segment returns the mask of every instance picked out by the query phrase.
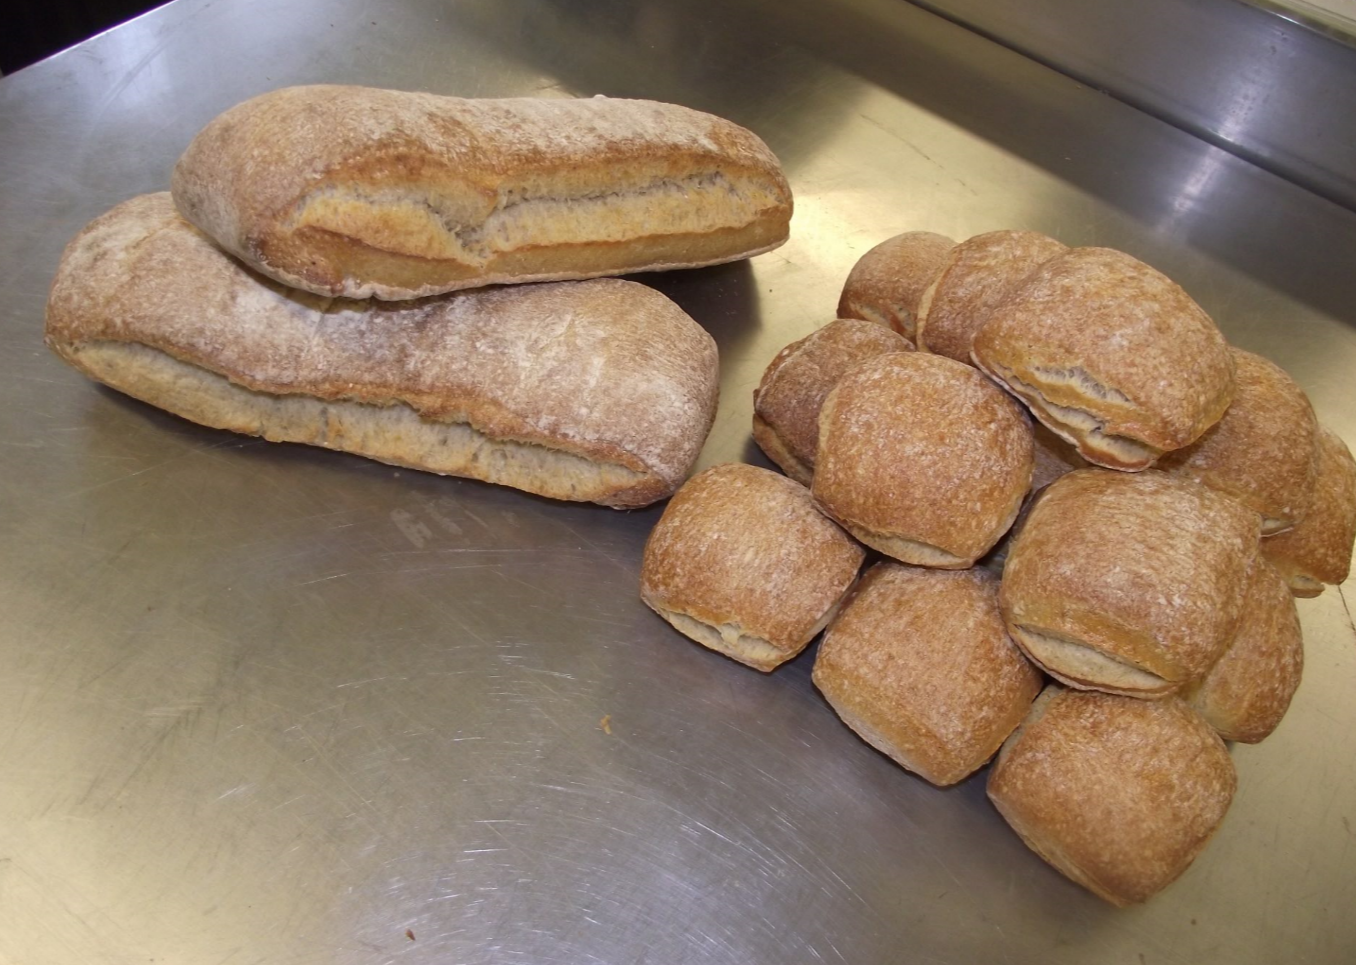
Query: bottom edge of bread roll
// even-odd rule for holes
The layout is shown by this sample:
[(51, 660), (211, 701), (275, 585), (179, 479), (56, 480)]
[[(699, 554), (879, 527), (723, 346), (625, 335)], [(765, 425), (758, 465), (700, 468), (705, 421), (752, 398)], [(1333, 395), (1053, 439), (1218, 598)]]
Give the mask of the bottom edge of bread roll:
[(1052, 677), (1076, 689), (1093, 690), (1127, 696), (1153, 699), (1166, 696), (1177, 690), (1179, 685), (1161, 676), (1095, 650), (1085, 644), (1065, 639), (1046, 631), (1019, 624), (1009, 624), (1009, 633), (1031, 660)]
[(983, 766), (984, 761), (979, 762), (975, 767), (963, 770), (955, 768), (948, 770), (930, 766), (886, 736), (863, 717), (848, 707), (844, 699), (823, 686), (820, 679), (812, 674), (812, 678), (829, 704), (846, 726), (865, 742), (906, 770), (938, 787), (946, 787), (956, 784)]
[(969, 569), (978, 557), (962, 557), (934, 545), (902, 537), (878, 533), (831, 515), (857, 540), (887, 556), (905, 563), (937, 569)]
[(111, 341), (89, 341), (52, 347), (77, 368), (109, 387), (199, 424), (260, 437), (269, 441), (303, 443), (359, 455), (392, 465), (504, 485), (551, 498), (598, 503), (619, 509), (642, 507), (670, 494), (672, 488), (654, 476), (537, 443), (490, 437), (464, 421), (425, 420), (411, 407), (400, 402), (385, 406), (291, 394), (273, 394), (244, 387), (206, 369), (142, 344)]
[(807, 487), (811, 486), (813, 478), (813, 469), (793, 454), (770, 424), (755, 413), (753, 417), (752, 437), (766, 456), (790, 478)]
[(647, 600), (647, 604), (667, 622), (682, 634), (705, 647), (745, 665), (764, 672), (769, 672), (805, 649), (814, 634), (792, 649), (781, 649), (764, 638), (744, 632), (738, 625), (731, 623), (714, 625), (678, 611), (667, 609)]

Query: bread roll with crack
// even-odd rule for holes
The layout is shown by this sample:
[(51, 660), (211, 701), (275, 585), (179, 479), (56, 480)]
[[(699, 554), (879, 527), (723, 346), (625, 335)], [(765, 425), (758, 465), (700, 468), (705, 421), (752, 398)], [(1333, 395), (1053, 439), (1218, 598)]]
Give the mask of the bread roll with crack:
[(177, 214), (167, 192), (131, 199), (93, 222), (72, 241), (62, 258), (47, 306), (47, 340), (52, 350), (80, 370), (117, 390), (204, 425), (282, 441), (310, 443), (408, 467), (500, 483), (554, 498), (591, 501), (619, 508), (645, 505), (673, 493), (690, 471), (714, 418), (718, 388), (717, 352), (712, 338), (663, 295), (635, 283), (612, 279), (485, 290), (395, 305), (330, 300), (290, 291), (241, 267)]
[(1296, 597), (1314, 597), (1323, 592), (1324, 584), (1339, 585), (1349, 576), (1356, 530), (1356, 463), (1345, 443), (1330, 430), (1320, 426), (1317, 465), (1313, 486), (1305, 502), (1304, 513), (1299, 523), (1289, 530), (1261, 540), (1262, 553), (1281, 574)]
[(974, 236), (951, 248), (939, 270), (919, 302), (916, 340), (920, 350), (943, 355), (970, 365), (973, 337), (987, 321), (994, 308), (1012, 291), (1021, 285), (1041, 264), (1068, 250), (1067, 246), (1036, 231), (1000, 230)]
[(917, 565), (954, 569), (967, 568), (992, 547), (1013, 522), (1030, 484), (1033, 456), (1030, 424), (1024, 409), (973, 368), (940, 356), (911, 352), (876, 356), (842, 377), (821, 408), (820, 439), (812, 488), (817, 503), (859, 540), (893, 558)]
[(844, 722), (867, 742), (909, 770), (940, 787), (956, 783), (986, 763), (1021, 720), (1039, 691), (1043, 678), (1007, 635), (997, 603), (998, 578), (984, 570), (944, 571), (884, 562), (869, 569), (827, 632), (816, 655), (812, 679)]
[(1234, 360), (1236, 392), (1232, 403), (1218, 422), (1192, 445), (1167, 454), (1158, 462), (1161, 469), (1193, 480), (1232, 496), (1261, 515), (1263, 536), (1290, 529), (1300, 518), (1317, 469), (1318, 424), (1311, 404), (1302, 389), (1277, 365), (1257, 355), (1231, 347)]
[(1036, 501), (1008, 553), (1000, 599), (1009, 632), (1030, 658), (1053, 676), (1071, 686), (1150, 698), (1167, 695), (1202, 678), (1223, 652), (1238, 627), (1249, 564), (1257, 551), (1260, 523), (1258, 516), (1223, 494), (1157, 471), (1135, 474), (1089, 469), (1069, 473), (1048, 487)]
[(1074, 445), (1089, 462), (1110, 468), (1135, 471), (1149, 467), (1165, 452), (1189, 446), (1222, 416), (1234, 396), (1233, 360), (1224, 339), (1211, 320), (1182, 289), (1154, 269), (1124, 253), (1102, 248), (1075, 248), (1046, 262), (994, 310), (975, 338), (972, 356), (977, 365), (1024, 401), (1041, 422)]
[(926, 231), (913, 231), (897, 235), (875, 246), (860, 258), (851, 271), (841, 294), (837, 313), (840, 318), (863, 319), (889, 328), (913, 342), (916, 337), (916, 320), (919, 302), (955, 242), (946, 236)]
[(791, 193), (776, 158), (758, 137), (730, 121), (675, 105), (622, 99), (469, 99), (350, 86), (320, 85), (280, 89), (255, 97), (219, 115), (195, 137), (173, 171), (173, 195), (182, 214), (239, 259), (284, 284), (320, 294), (358, 298), (405, 299), (489, 284), (569, 279), (716, 264), (771, 250), (786, 241), (792, 208)]
[(805, 487), (772, 471), (732, 462), (714, 467), (690, 479), (669, 503), (646, 543), (641, 570), (641, 599), (684, 635), (707, 647), (761, 671), (770, 671), (799, 653), (827, 624), (854, 583), (865, 554), (839, 527), (816, 511)]
[(1283, 718), (1300, 683), (1303, 667), (1302, 632), (1294, 598), (1283, 578), (1259, 554), (1251, 568), (1238, 631), (1226, 651), (1202, 681), (1182, 695), (1224, 740), (1258, 743), (1271, 734)]
[(874, 355), (913, 350), (906, 338), (875, 323), (857, 319), (839, 319), (782, 349), (769, 365), (754, 395), (753, 437), (765, 453), (791, 477), (807, 487), (811, 484), (819, 433), (819, 414), (823, 401), (844, 373)]
[(1203, 849), (1223, 821), (1237, 787), (1237, 775), (1226, 747), (1208, 725), (1179, 700), (1145, 701), (1107, 694), (1072, 691), (1053, 684), (1040, 695), (1022, 724), (1005, 743), (990, 773), (986, 792), (999, 811), (1027, 845), (1062, 874), (1120, 908), (1148, 900), (1181, 876)]

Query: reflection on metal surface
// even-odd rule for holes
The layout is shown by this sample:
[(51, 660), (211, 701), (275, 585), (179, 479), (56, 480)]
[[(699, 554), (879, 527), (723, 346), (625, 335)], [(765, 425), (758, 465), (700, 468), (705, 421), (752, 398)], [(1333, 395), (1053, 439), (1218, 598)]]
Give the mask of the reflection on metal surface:
[(638, 601), (642, 545), (661, 508), (622, 514), (201, 429), (92, 385), (45, 353), (40, 338), (45, 293), (62, 246), (86, 221), (132, 194), (163, 189), (180, 150), (209, 117), (264, 88), (334, 80), (469, 95), (606, 94), (661, 97), (724, 114), (758, 131), (786, 160), (800, 209), (787, 246), (743, 264), (646, 276), (711, 331), (721, 350), (722, 406), (698, 467), (736, 458), (765, 464), (749, 439), (752, 390), (777, 349), (829, 320), (852, 262), (888, 234), (924, 228), (959, 237), (1008, 226), (1129, 250), (1174, 276), (1217, 317), (1229, 338), (1291, 370), (1330, 426), (1356, 442), (1355, 215), (1150, 117), (898, 0), (519, 0), (449, 4), (441, 0), (181, 0), (118, 32), (0, 81), (0, 394), (0, 717), (0, 960), (35, 965), (110, 962), (764, 962), (934, 961), (1344, 963), (1356, 941), (1356, 875), (1350, 857), (1356, 645), (1339, 593), (1303, 605), (1309, 671), (1286, 721), (1264, 745), (1235, 748), (1240, 793), (1216, 840), (1168, 894), (1129, 914), (1106, 907), (1033, 857), (986, 802), (982, 775), (944, 792), (913, 778), (851, 735), (812, 688), (808, 655), (765, 677), (684, 641)]

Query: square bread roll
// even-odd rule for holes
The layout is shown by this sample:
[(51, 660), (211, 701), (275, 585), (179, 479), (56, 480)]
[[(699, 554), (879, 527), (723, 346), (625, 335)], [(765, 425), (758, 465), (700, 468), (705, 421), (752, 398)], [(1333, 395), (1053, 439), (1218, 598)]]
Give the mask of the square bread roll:
[(915, 231), (899, 234), (875, 246), (860, 258), (852, 269), (841, 293), (837, 314), (841, 318), (863, 319), (892, 329), (912, 342), (915, 338), (916, 320), (920, 300), (955, 243), (951, 238), (931, 232)]
[(1320, 428), (1316, 470), (1312, 488), (1307, 496), (1302, 519), (1290, 530), (1262, 539), (1262, 553), (1286, 580), (1296, 597), (1315, 597), (1323, 591), (1324, 584), (1340, 585), (1349, 575), (1356, 532), (1356, 463), (1346, 445), (1336, 434), (1325, 428)]
[(1072, 686), (1144, 697), (1160, 697), (1202, 678), (1231, 641), (1239, 621), (1248, 567), (1257, 550), (1261, 518), (1231, 498), (1197, 484), (1156, 471), (1134, 474), (1087, 468), (1070, 473), (1053, 482), (1035, 502), (1014, 541), (1005, 566), (1000, 601), (1011, 635), (1033, 660), (1054, 677)]
[(798, 654), (828, 623), (853, 584), (866, 553), (834, 523), (817, 512), (805, 487), (770, 470), (734, 463), (716, 466), (690, 479), (671, 500), (647, 541), (641, 569), (641, 599), (683, 634), (709, 648), (762, 671), (769, 671)]
[(1107, 694), (1072, 691), (1053, 684), (1037, 698), (1026, 719), (1004, 745), (990, 773), (987, 794), (1004, 818), (1030, 848), (1070, 879), (1119, 907), (1147, 900), (1178, 878), (1199, 854), (1223, 820), (1237, 787), (1236, 772), (1224, 743), (1199, 716), (1179, 700), (1147, 701)]
[(883, 562), (870, 568), (822, 640), (813, 671), (813, 681), (850, 729), (905, 768), (942, 787), (958, 782), (986, 763), (1024, 716), (1044, 679), (1008, 636), (997, 605), (998, 578), (986, 570), (943, 571)]

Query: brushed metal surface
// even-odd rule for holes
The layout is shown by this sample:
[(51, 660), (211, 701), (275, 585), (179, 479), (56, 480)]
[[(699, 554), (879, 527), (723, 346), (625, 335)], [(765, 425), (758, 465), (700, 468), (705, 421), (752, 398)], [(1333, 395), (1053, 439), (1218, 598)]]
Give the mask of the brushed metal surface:
[(687, 643), (641, 605), (635, 591), (641, 547), (661, 508), (621, 514), (202, 429), (90, 384), (42, 348), (42, 303), (62, 245), (88, 220), (129, 195), (165, 188), (176, 155), (209, 117), (247, 96), (282, 84), (341, 81), (473, 95), (650, 96), (719, 112), (760, 132), (784, 160), (798, 199), (791, 243), (748, 264), (646, 277), (711, 330), (722, 350), (723, 404), (699, 465), (760, 457), (749, 442), (750, 393), (775, 350), (829, 320), (849, 266), (875, 241), (914, 227), (958, 236), (1015, 226), (1129, 250), (1180, 279), (1240, 346), (1267, 354), (1295, 374), (1332, 428), (1356, 443), (1356, 215), (911, 5), (891, 1), (417, 0), (182, 0), (0, 83), (0, 460), (0, 961), (18, 963), (638, 963), (736, 962), (1347, 963), (1356, 938), (1356, 635), (1339, 590), (1302, 603), (1307, 673), (1288, 719), (1264, 745), (1233, 748), (1241, 789), (1219, 835), (1183, 878), (1146, 907), (1116, 912), (1028, 853), (984, 798), (983, 774), (943, 792), (911, 777), (846, 731), (809, 683), (810, 654), (766, 677)]

